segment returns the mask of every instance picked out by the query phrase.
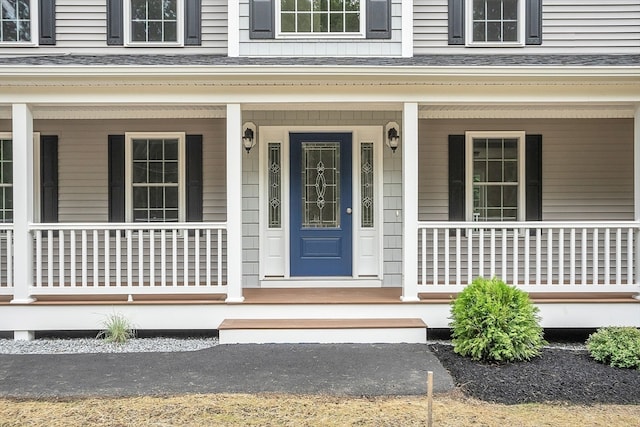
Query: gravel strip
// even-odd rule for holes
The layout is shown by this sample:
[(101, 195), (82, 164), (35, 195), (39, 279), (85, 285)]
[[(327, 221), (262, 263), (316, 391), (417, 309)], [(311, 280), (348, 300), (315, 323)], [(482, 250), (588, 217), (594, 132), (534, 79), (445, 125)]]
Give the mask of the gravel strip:
[(218, 344), (218, 338), (133, 338), (122, 344), (109, 343), (103, 340), (92, 338), (72, 339), (39, 339), (31, 341), (17, 341), (9, 339), (0, 339), (0, 354), (68, 354), (91, 353), (129, 353), (152, 352), (175, 352), (196, 351), (212, 347)]

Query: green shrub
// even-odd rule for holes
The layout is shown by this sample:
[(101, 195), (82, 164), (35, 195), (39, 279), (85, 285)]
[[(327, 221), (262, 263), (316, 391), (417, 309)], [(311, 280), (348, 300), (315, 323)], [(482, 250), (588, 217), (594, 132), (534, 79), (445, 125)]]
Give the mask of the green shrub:
[(590, 335), (587, 341), (587, 347), (592, 357), (599, 362), (615, 367), (622, 368), (631, 368), (640, 369), (640, 330), (633, 327), (604, 327)]
[(102, 338), (108, 342), (121, 344), (126, 342), (129, 339), (135, 337), (135, 331), (130, 321), (122, 314), (115, 313), (108, 316), (106, 320), (103, 323), (104, 329), (98, 333), (97, 338)]
[(459, 294), (457, 298), (451, 302), (451, 318), (452, 340), (455, 352), (463, 356), (468, 356), (475, 360), (504, 361), (514, 361), (527, 360), (539, 355), (544, 344), (543, 331), (539, 323), (538, 308), (532, 304), (526, 292), (507, 285), (498, 279), (477, 278)]

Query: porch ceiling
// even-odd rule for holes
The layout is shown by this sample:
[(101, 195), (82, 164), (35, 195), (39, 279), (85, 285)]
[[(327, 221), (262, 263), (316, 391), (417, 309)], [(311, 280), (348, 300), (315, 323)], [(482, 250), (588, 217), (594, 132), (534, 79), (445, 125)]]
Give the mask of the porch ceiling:
[(476, 104), (456, 105), (435, 104), (431, 105), (427, 104), (419, 105), (419, 118), (426, 119), (547, 119), (555, 118), (574, 119), (613, 118), (634, 118), (635, 107), (632, 103), (626, 104), (532, 104), (502, 105), (486, 104), (480, 105)]
[[(162, 105), (110, 104), (108, 105), (33, 105), (32, 110), (34, 119), (152, 119), (213, 118), (224, 118), (226, 114), (226, 105)], [(11, 106), (0, 106), (0, 119), (11, 119)]]

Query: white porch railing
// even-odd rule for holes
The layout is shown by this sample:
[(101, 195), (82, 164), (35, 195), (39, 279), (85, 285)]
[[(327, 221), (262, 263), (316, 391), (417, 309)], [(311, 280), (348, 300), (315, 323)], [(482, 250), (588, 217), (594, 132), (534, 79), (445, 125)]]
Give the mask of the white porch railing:
[(418, 227), (418, 292), (459, 292), (476, 277), (499, 277), (507, 283), (531, 292), (640, 292), (640, 274), (635, 265), (638, 255), (638, 239), (640, 224), (635, 222), (419, 222)]
[(0, 224), (0, 295), (13, 295), (13, 224), (9, 223), (4, 224)]
[(197, 293), (226, 293), (226, 223), (151, 223), (65, 224), (34, 224), (30, 226), (34, 244), (34, 286), (30, 291), (31, 295), (118, 294), (174, 294)]

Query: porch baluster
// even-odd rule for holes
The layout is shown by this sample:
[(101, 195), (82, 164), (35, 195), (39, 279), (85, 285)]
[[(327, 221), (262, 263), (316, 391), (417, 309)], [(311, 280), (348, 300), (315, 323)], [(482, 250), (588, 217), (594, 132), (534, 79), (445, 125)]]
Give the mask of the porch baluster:
[(610, 245), (611, 241), (610, 240), (610, 229), (606, 228), (604, 232), (604, 270), (605, 268), (604, 277), (604, 284), (606, 285), (610, 284)]
[(148, 237), (149, 235), (149, 286), (154, 287), (155, 285), (155, 237), (154, 230), (149, 230)]
[(576, 285), (576, 229), (571, 227), (570, 234), (570, 267), (569, 265), (570, 270), (569, 275), (570, 273), (569, 284), (572, 285)]
[(42, 286), (42, 231), (38, 230), (36, 233), (36, 277), (35, 286), (39, 288)]
[(564, 230), (562, 227), (558, 232), (558, 284), (563, 286), (564, 282)]
[(58, 276), (59, 286), (62, 287), (65, 285), (65, 244), (64, 231), (59, 229), (58, 236), (59, 244), (58, 255), (59, 259), (58, 260), (59, 267)]
[(206, 269), (206, 286), (209, 287), (211, 286), (211, 255), (212, 257), (211, 248), (211, 230), (207, 229), (205, 233), (206, 243), (206, 253), (205, 257)]
[(195, 263), (194, 270), (195, 276), (194, 280), (195, 282), (195, 286), (200, 286), (200, 234), (198, 230), (194, 234), (194, 265)]
[(519, 260), (518, 255), (519, 257), (519, 244), (518, 229), (513, 229), (513, 284), (515, 287), (518, 283), (518, 278)]
[(550, 227), (547, 231), (547, 285), (552, 286), (553, 284), (553, 231)]
[(593, 276), (592, 285), (599, 285), (599, 264), (598, 266), (599, 258), (599, 235), (598, 237), (599, 232), (596, 227), (593, 232)]
[(189, 263), (189, 239), (188, 232), (183, 231), (183, 249), (184, 253), (183, 258), (183, 286), (189, 286), (189, 273), (188, 269)]
[(93, 232), (93, 286), (99, 286), (99, 239), (98, 230), (94, 229)]
[(427, 232), (426, 228), (421, 230), (421, 285), (426, 285), (427, 284), (426, 280), (427, 274), (426, 270), (427, 266)]
[(70, 280), (71, 286), (75, 287), (77, 286), (76, 279), (77, 279), (76, 274), (76, 255), (77, 257), (76, 231), (71, 229), (70, 234)]
[(86, 288), (88, 285), (88, 279), (87, 275), (88, 265), (88, 257), (87, 234), (87, 230), (82, 230), (82, 239), (81, 246), (82, 258), (81, 262), (82, 268), (82, 286)]
[(160, 233), (161, 243), (161, 287), (166, 287), (166, 234), (166, 230), (162, 229)]
[(438, 272), (438, 229), (434, 227), (433, 234), (433, 284), (436, 285), (439, 283)]
[(223, 249), (222, 242), (222, 230), (218, 228), (217, 237), (217, 252), (218, 256), (217, 263), (217, 272), (218, 276), (217, 283), (218, 286), (222, 285), (222, 247)]
[(104, 230), (103, 234), (104, 238), (104, 282), (105, 286), (109, 287), (111, 283), (110, 276), (110, 265), (111, 267), (110, 260), (110, 241), (109, 230)]
[(47, 282), (49, 287), (53, 287), (53, 231), (49, 229), (47, 239), (48, 237), (47, 248), (48, 251), (47, 256), (47, 268), (48, 278)]
[(495, 263), (496, 255), (496, 233), (494, 228), (492, 228), (490, 234), (490, 276), (491, 278), (495, 277), (496, 273), (496, 267)]
[(582, 241), (581, 246), (582, 250), (581, 269), (581, 275), (582, 279), (581, 281), (582, 285), (587, 285), (588, 281), (587, 276), (588, 253), (587, 246), (588, 246), (587, 239), (587, 229), (583, 227), (582, 232)]

